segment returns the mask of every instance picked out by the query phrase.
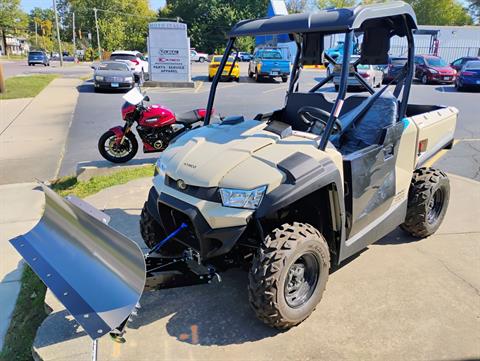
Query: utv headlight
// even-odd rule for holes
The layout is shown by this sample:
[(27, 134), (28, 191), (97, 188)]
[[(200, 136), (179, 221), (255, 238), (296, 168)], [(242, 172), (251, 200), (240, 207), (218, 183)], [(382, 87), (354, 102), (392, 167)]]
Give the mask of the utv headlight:
[(156, 163), (155, 165), (154, 176), (160, 175), (164, 177), (166, 169), (167, 168), (165, 164), (159, 159)]
[(251, 209), (256, 209), (260, 204), (266, 192), (267, 186), (262, 186), (252, 190), (245, 190), (225, 188), (220, 188), (220, 193), (222, 201), (223, 206), (229, 207)]
[(104, 79), (104, 77), (102, 76), (95, 76), (95, 80), (99, 81), (103, 81)]

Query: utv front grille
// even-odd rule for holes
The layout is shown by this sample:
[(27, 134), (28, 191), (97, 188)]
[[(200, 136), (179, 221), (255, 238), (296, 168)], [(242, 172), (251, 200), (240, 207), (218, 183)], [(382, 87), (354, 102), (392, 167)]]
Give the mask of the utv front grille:
[(183, 222), (184, 223), (187, 224), (187, 228), (184, 229), (177, 234), (175, 238), (178, 241), (196, 250), (200, 249), (200, 244), (198, 239), (195, 234), (195, 229), (189, 217), (185, 214), (169, 206), (162, 203), (158, 204), (159, 213), (162, 225), (166, 234), (170, 234), (179, 228)]

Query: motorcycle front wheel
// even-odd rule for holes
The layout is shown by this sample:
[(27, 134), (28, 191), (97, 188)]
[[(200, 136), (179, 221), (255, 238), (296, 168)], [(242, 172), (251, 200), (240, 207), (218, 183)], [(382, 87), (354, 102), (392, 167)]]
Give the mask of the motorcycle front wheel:
[(122, 163), (126, 162), (130, 160), (134, 157), (138, 150), (138, 143), (136, 139), (134, 134), (131, 132), (126, 133), (124, 140), (122, 144), (116, 144), (116, 136), (113, 131), (109, 130), (102, 135), (99, 140), (98, 145), (98, 149), (101, 155), (107, 160), (114, 163)]

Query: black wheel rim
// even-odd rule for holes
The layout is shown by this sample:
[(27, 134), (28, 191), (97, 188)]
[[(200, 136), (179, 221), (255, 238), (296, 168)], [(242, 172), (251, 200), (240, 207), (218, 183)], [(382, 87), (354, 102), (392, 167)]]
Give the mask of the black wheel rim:
[(444, 193), (442, 189), (437, 189), (430, 199), (428, 204), (427, 215), (427, 220), (429, 224), (433, 224), (436, 223), (441, 213), (443, 208), (444, 198)]
[(314, 292), (317, 285), (320, 270), (317, 258), (311, 253), (306, 253), (299, 257), (288, 269), (284, 287), (284, 293), (286, 302), (290, 307), (295, 308), (300, 307), (308, 301)]
[(126, 156), (130, 153), (132, 149), (132, 145), (130, 140), (126, 136), (124, 139), (122, 144), (118, 143), (117, 143), (115, 134), (106, 140), (105, 145), (104, 143), (105, 150), (109, 155), (115, 158), (121, 158)]

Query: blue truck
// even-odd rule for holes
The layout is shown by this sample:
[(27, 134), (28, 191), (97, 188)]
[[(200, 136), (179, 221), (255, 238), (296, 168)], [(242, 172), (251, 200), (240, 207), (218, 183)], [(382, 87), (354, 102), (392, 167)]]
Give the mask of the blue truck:
[(266, 49), (262, 48), (255, 51), (253, 58), (249, 63), (248, 74), (250, 78), (254, 78), (257, 82), (263, 79), (281, 78), (283, 82), (287, 82), (290, 72), (290, 62), (284, 58), (280, 50), (268, 48)]

